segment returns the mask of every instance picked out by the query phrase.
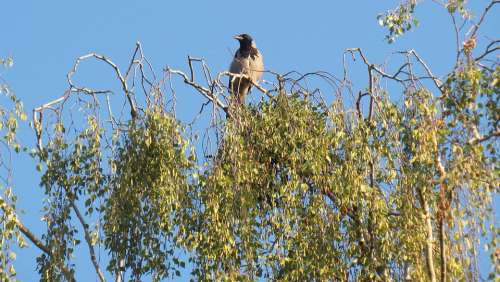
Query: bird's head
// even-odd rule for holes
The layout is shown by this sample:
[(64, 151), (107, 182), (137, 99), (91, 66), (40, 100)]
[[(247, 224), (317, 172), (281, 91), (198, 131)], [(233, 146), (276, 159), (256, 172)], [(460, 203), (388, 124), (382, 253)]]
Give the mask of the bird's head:
[(240, 44), (240, 48), (244, 48), (243, 49), (251, 47), (254, 44), (253, 39), (250, 35), (246, 34), (242, 34), (234, 36), (234, 39), (238, 40)]

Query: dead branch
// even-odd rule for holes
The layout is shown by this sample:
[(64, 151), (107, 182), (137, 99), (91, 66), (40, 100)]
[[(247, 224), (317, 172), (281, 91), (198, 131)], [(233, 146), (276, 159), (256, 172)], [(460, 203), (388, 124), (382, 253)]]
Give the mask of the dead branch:
[(184, 82), (185, 83), (193, 87), (194, 88), (201, 94), (206, 98), (221, 108), (227, 113), (227, 106), (214, 95), (213, 94), (209, 89), (202, 86), (193, 81), (191, 81), (185, 73), (181, 71), (172, 69), (168, 66), (163, 70), (168, 73), (175, 74), (182, 77)]
[[(42, 130), (43, 112), (47, 109), (52, 109), (53, 106), (58, 105), (63, 105), (66, 100), (70, 97), (72, 93), (82, 93), (93, 96), (95, 100), (95, 95), (114, 93), (110, 90), (94, 90), (87, 87), (82, 87), (78, 86), (74, 83), (72, 78), (77, 71), (81, 62), (93, 58), (103, 62), (110, 66), (114, 71), (116, 76), (120, 82), (122, 89), (124, 92), (131, 109), (131, 117), (134, 118), (137, 116), (137, 108), (131, 92), (127, 83), (128, 77), (134, 65), (139, 66), (142, 76), (141, 81), (144, 89), (144, 83), (145, 81), (151, 85), (153, 84), (145, 77), (143, 70), (143, 63), (145, 61), (153, 75), (155, 76), (152, 66), (144, 56), (141, 44), (137, 41), (132, 58), (127, 68), (125, 75), (122, 74), (118, 66), (111, 60), (105, 56), (95, 53), (90, 53), (77, 58), (73, 66), (66, 76), (69, 87), (62, 96), (33, 109), (33, 123), (37, 140), (37, 146), (40, 151), (43, 147), (42, 142)], [(110, 117), (113, 123), (114, 118)], [(137, 59), (138, 53), (139, 55), (139, 59)]]
[[(72, 77), (76, 71), (80, 63), (81, 62), (90, 58), (94, 58), (104, 62), (114, 69), (116, 75), (120, 82), (121, 82), (122, 88), (125, 94), (131, 108), (131, 115), (134, 119), (137, 115), (137, 109), (134, 101), (131, 96), (132, 96), (127, 83), (127, 76), (124, 77), (116, 64), (108, 58), (102, 55), (95, 53), (90, 53), (77, 58), (72, 70), (67, 74), (67, 79), (71, 89), (80, 89), (76, 87), (72, 81)], [(136, 48), (134, 52), (134, 57), (140, 47), (140, 43), (136, 43)], [(133, 65), (135, 61), (133, 59), (128, 69)], [(128, 76), (128, 70), (127, 73)]]

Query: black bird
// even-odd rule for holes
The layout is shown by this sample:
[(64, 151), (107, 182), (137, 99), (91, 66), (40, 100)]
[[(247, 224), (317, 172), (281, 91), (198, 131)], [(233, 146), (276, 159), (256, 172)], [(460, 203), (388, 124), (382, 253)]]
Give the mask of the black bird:
[[(229, 69), (230, 73), (240, 74), (244, 74), (250, 77), (251, 80), (255, 83), (261, 79), (264, 69), (263, 58), (262, 56), (256, 47), (255, 43), (250, 35), (246, 34), (241, 34), (233, 37), (239, 41), (240, 47), (236, 52)], [(235, 95), (239, 104), (244, 104), (246, 96), (252, 87), (252, 83), (247, 78), (230, 77), (229, 86), (229, 91), (234, 95)]]

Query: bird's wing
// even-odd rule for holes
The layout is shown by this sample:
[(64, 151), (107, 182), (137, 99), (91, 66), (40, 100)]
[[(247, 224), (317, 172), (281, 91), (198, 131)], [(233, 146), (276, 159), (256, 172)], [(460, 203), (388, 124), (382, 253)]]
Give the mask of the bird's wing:
[[(244, 56), (240, 51), (239, 48), (234, 57), (229, 69), (230, 73), (243, 74), (249, 74), (250, 69), (250, 59), (248, 56)], [(229, 85), (229, 89), (233, 91), (238, 93), (247, 92), (247, 86), (249, 82), (245, 79), (235, 78), (234, 80), (230, 77)]]
[[(241, 64), (238, 60), (237, 58), (239, 53), (239, 51), (238, 49), (235, 53), (235, 54), (229, 68), (229, 72), (234, 73), (240, 73), (241, 71)], [(232, 91), (233, 85), (233, 78), (231, 75), (229, 78), (229, 82), (228, 87), (230, 91)]]
[(231, 63), (229, 70), (232, 73), (241, 73), (243, 68), (243, 65), (239, 54), (239, 50), (237, 50), (234, 57), (232, 62)]
[(259, 81), (262, 77), (264, 69), (264, 67), (263, 58), (261, 53), (257, 51), (257, 54), (251, 58), (250, 62), (251, 76), (252, 80), (255, 82)]

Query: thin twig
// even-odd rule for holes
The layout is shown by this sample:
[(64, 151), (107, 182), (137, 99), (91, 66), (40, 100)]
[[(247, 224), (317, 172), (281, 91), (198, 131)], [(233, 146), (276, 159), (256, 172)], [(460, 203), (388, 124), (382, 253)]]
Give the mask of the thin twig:
[(105, 279), (101, 270), (98, 263), (97, 262), (95, 252), (90, 235), (90, 234), (88, 230), (88, 225), (85, 221), (85, 220), (83, 216), (75, 204), (73, 200), (70, 199), (71, 203), (71, 205), (81, 224), (84, 232), (84, 237), (89, 249), (90, 258), (96, 271), (100, 281), (105, 282)]
[(500, 49), (500, 46), (495, 46), (494, 48), (490, 49), (493, 45), (500, 43), (500, 40), (495, 40), (491, 42), (487, 45), (487, 46), (483, 54), (480, 55), (474, 59), (476, 62), (482, 59), (491, 53), (496, 51)]
[(456, 22), (455, 14), (451, 13), (449, 13), (450, 16), (452, 20), (454, 29), (456, 45), (456, 64), (458, 64), (460, 56), (460, 39), (458, 26)]
[(482, 14), (478, 23), (473, 26), (471, 31), (469, 31), (470, 35), (469, 38), (473, 38), (475, 37), (477, 32), (479, 29), (487, 14), (494, 5), (500, 3), (500, 0), (494, 0), (490, 2), (490, 3), (485, 9)]
[(397, 72), (395, 74), (391, 75), (385, 72), (384, 71), (368, 61), (366, 57), (362, 51), (361, 48), (348, 48), (350, 49), (346, 49), (346, 52), (351, 54), (354, 59), (354, 53), (358, 53), (360, 56), (365, 65), (369, 67), (371, 66), (372, 70), (376, 71), (378, 73), (383, 77), (394, 80), (399, 82), (403, 82), (404, 81), (397, 77), (401, 72), (403, 68), (407, 66), (407, 64), (405, 64), (399, 68)]
[(181, 76), (184, 80), (185, 83), (193, 87), (201, 94), (206, 98), (214, 103), (218, 106), (227, 111), (227, 106), (221, 101), (217, 98), (213, 96), (209, 89), (206, 88), (190, 80), (186, 74), (184, 72), (166, 67), (165, 70), (167, 72)]
[[(108, 58), (102, 55), (95, 53), (90, 53), (77, 58), (77, 59), (72, 70), (68, 73), (67, 77), (68, 83), (72, 86), (74, 85), (72, 81), (72, 77), (76, 71), (78, 66), (80, 62), (86, 60), (90, 58), (94, 58), (100, 60), (104, 62), (114, 69), (115, 73), (117, 77), (120, 81), (124, 92), (131, 108), (131, 115), (134, 119), (137, 115), (137, 109), (134, 101), (131, 96), (132, 95), (128, 87), (126, 80), (122, 74), (120, 70), (116, 64)], [(133, 58), (126, 73), (127, 75), (131, 67), (134, 63)], [(134, 54), (135, 55), (140, 45), (138, 45)]]
[(434, 75), (429, 67), (422, 58), (418, 55), (416, 51), (412, 49), (413, 50), (408, 51), (408, 53), (413, 55), (417, 60), (424, 68), (429, 77), (431, 78), (438, 90), (442, 91), (442, 89), (443, 83)]

